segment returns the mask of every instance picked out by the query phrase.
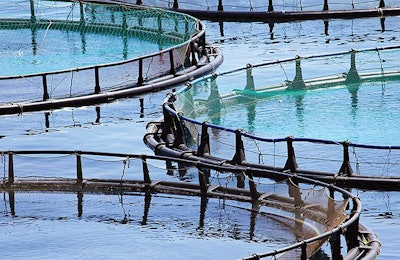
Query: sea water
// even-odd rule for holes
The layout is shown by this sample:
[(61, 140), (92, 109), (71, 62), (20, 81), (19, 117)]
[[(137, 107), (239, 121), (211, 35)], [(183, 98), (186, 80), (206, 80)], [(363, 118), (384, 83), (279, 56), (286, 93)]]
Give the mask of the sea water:
[[(170, 259), (172, 253), (175, 259), (193, 257), (204, 259), (238, 258), (258, 252), (268, 251), (267, 244), (262, 242), (252, 243), (241, 240), (225, 239), (213, 237), (209, 239), (210, 244), (203, 244), (204, 240), (183, 232), (194, 232), (194, 227), (185, 229), (185, 225), (194, 226), (198, 224), (191, 214), (181, 217), (176, 214), (184, 207), (178, 206), (185, 204), (185, 211), (194, 213), (194, 218), (199, 216), (198, 202), (179, 203), (174, 199), (164, 198), (154, 200), (154, 216), (158, 216), (149, 229), (140, 226), (139, 222), (143, 214), (142, 198), (138, 197), (136, 202), (126, 198), (128, 211), (124, 211), (118, 196), (84, 196), (84, 207), (81, 219), (77, 217), (76, 195), (35, 197), (17, 194), (16, 217), (10, 216), (9, 208), (5, 208), (8, 200), (5, 195), (0, 218), (2, 232), (0, 249), (6, 253), (8, 258), (29, 258), (42, 256), (67, 258), (133, 258), (132, 254), (136, 252), (138, 258)], [(67, 108), (54, 111), (27, 113), (17, 115), (1, 116), (0, 127), (0, 146), (2, 150), (25, 149), (73, 149), (116, 152), (152, 153), (143, 143), (142, 138), (145, 133), (146, 123), (161, 117), (161, 104), (168, 90), (160, 91), (100, 105), (100, 119), (96, 111), (96, 107)], [(269, 30), (269, 25), (264, 23), (206, 22), (207, 36), (208, 43), (221, 46), (224, 54), (224, 62), (218, 70), (224, 71), (254, 63), (288, 58), (292, 58), (296, 55), (308, 55), (346, 51), (352, 48), (367, 48), (399, 44), (399, 17), (387, 17), (385, 21), (386, 29), (382, 30), (379, 18), (347, 20), (333, 20), (329, 22), (329, 34), (325, 34), (323, 21), (313, 21), (275, 24), (272, 36)], [(398, 251), (396, 228), (400, 226), (400, 195), (396, 192), (352, 191), (361, 198), (363, 205), (361, 222), (374, 231), (382, 243), (381, 253), (378, 259), (397, 259)], [(208, 220), (211, 226), (225, 207), (217, 202), (209, 209), (214, 215)], [(223, 218), (232, 220), (232, 227), (248, 220), (247, 216), (237, 220), (244, 211), (240, 211)], [(119, 223), (127, 212), (133, 217), (129, 225)], [(141, 113), (139, 98), (144, 98), (144, 112)], [(219, 255), (223, 251), (232, 252), (232, 255)], [(104, 207), (110, 199), (113, 207)], [(223, 234), (227, 234), (227, 229), (219, 229)], [(158, 209), (155, 205), (165, 205)], [(139, 211), (135, 209), (134, 205), (138, 205)], [(176, 216), (176, 221), (170, 220)], [(167, 250), (166, 254), (160, 253)]]

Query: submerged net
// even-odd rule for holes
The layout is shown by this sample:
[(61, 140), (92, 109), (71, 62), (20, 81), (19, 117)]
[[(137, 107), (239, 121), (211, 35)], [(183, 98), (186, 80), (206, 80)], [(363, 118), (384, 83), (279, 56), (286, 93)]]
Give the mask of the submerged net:
[(0, 61), (13, 66), (6, 66), (0, 77), (1, 95), (0, 104), (28, 102), (59, 98), (73, 97), (130, 87), (173, 73), (189, 66), (190, 40), (200, 32), (199, 21), (187, 15), (157, 9), (125, 5), (91, 3), (70, 1), (37, 1), (9, 1), (0, 3), (0, 32), (3, 36), (0, 45)]

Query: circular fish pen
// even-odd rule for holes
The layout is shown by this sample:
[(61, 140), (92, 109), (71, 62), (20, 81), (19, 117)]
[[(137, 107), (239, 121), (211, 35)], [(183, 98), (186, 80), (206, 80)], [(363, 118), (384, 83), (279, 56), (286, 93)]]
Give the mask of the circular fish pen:
[[(308, 259), (316, 253), (326, 241), (330, 241), (331, 255), (335, 259), (344, 257), (350, 259), (361, 257), (365, 259), (374, 259), (379, 252), (380, 244), (375, 235), (359, 222), (361, 207), (359, 199), (346, 190), (314, 180), (282, 172), (230, 165), (217, 165), (205, 162), (161, 156), (92, 152), (88, 151), (2, 151), (4, 175), (1, 186), (5, 204), (5, 221), (13, 217), (15, 222), (28, 216), (42, 220), (54, 218), (54, 209), (46, 211), (42, 207), (35, 213), (24, 212), (20, 205), (31, 203), (38, 205), (38, 194), (49, 191), (53, 194), (76, 193), (76, 198), (73, 203), (79, 219), (85, 218), (85, 212), (88, 211), (90, 220), (100, 218), (100, 222), (112, 222), (129, 225), (138, 221), (128, 213), (133, 207), (130, 202), (133, 197), (144, 199), (142, 216), (139, 223), (145, 231), (147, 226), (155, 228), (160, 225), (151, 220), (156, 218), (161, 221), (163, 213), (169, 207), (163, 207), (160, 213), (153, 201), (160, 203), (160, 194), (170, 194), (167, 202), (176, 201), (181, 206), (184, 202), (179, 197), (200, 197), (200, 212), (196, 224), (192, 224), (183, 213), (174, 212), (172, 223), (185, 221), (185, 226), (180, 226), (177, 231), (173, 231), (173, 235), (196, 241), (204, 237), (222, 239), (226, 234), (234, 239), (224, 239), (228, 245), (237, 244), (235, 241), (245, 240), (245, 252), (254, 251), (253, 255), (231, 255), (230, 251), (238, 253), (234, 248), (212, 257), (245, 257), (242, 259), (258, 259), (267, 257)], [(91, 194), (117, 195), (123, 210), (123, 214), (112, 213), (111, 217), (99, 216), (95, 213), (91, 213), (91, 204), (83, 204), (83, 198), (90, 198)], [(218, 232), (212, 228), (216, 220), (209, 208), (213, 208), (218, 201), (227, 207), (224, 211), (235, 210), (224, 223), (218, 223)], [(245, 173), (248, 183), (248, 188), (238, 188), (232, 178)], [(254, 180), (252, 175), (258, 172), (268, 172), (271, 179)], [(75, 218), (63, 212), (65, 225)], [(66, 203), (72, 199), (68, 196), (61, 198), (57, 205)], [(169, 247), (162, 254), (174, 256), (174, 250)], [(187, 182), (169, 180), (174, 175)], [(162, 221), (163, 230), (168, 240), (169, 233)], [(193, 252), (179, 250), (189, 257)], [(115, 205), (110, 204), (107, 209), (109, 213)], [(247, 220), (240, 217), (242, 214), (248, 216)], [(45, 200), (52, 196), (61, 196), (47, 194)], [(140, 236), (146, 241), (145, 232)], [(341, 243), (343, 236), (347, 244)], [(102, 196), (103, 201), (111, 200)], [(281, 231), (274, 235), (277, 228)], [(215, 245), (215, 240), (209, 242)], [(198, 247), (194, 251), (199, 253)]]
[(163, 106), (164, 115), (162, 121), (148, 124), (148, 133), (144, 138), (145, 143), (157, 154), (170, 155), (187, 158), (202, 158), (220, 163), (225, 162), (235, 165), (241, 165), (290, 172), (332, 183), (344, 187), (383, 190), (399, 190), (398, 161), (400, 147), (392, 141), (397, 140), (396, 111), (397, 84), (399, 80), (399, 69), (398, 64), (399, 46), (383, 48), (379, 48), (307, 57), (296, 57), (292, 59), (248, 66), (235, 70), (211, 75), (192, 82), (177, 93), (172, 93), (166, 100)]
[(121, 5), (107, 1), (54, 1), (32, 0), (21, 3), (11, 1), (1, 4), (0, 25), (4, 40), (1, 46), (1, 62), (10, 65), (5, 67), (0, 76), (1, 95), (0, 106), (0, 114), (8, 114), (57, 108), (67, 106), (79, 106), (111, 101), (115, 99), (166, 87), (192, 79), (214, 70), (222, 61), (222, 55), (219, 49), (206, 44), (204, 26), (199, 20), (187, 15), (155, 8), (141, 7), (130, 4)]
[(321, 19), (339, 19), (367, 17), (380, 17), (396, 15), (400, 15), (400, 7), (397, 1), (393, 0), (368, 1), (358, 0), (347, 1), (327, 0), (295, 1), (282, 0), (278, 1), (274, 0), (264, 1), (253, 0), (236, 2), (220, 0), (206, 1), (198, 0), (189, 2), (176, 0), (172, 1), (152, 0), (131, 0), (128, 2), (133, 2), (139, 5), (154, 6), (171, 10), (174, 10), (192, 15), (201, 19), (205, 19), (215, 21), (251, 21), (280, 22)]

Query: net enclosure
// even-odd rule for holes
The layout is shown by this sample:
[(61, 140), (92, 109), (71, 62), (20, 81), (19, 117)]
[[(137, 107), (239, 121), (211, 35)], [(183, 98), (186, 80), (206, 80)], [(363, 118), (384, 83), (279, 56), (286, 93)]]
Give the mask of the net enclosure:
[[(145, 136), (145, 141), (157, 153), (170, 153), (182, 156), (191, 151), (197, 156), (234, 164), (255, 166), (294, 172), (333, 182), (337, 184), (365, 189), (379, 189), (398, 190), (399, 155), (397, 116), (399, 71), (398, 63), (399, 46), (387, 47), (295, 58), (252, 65), (226, 72), (217, 73), (193, 81), (185, 87), (167, 98), (164, 104), (164, 119), (158, 124), (149, 124), (148, 128), (149, 136)], [(182, 154), (172, 151), (177, 148)]]
[[(154, 89), (154, 86), (143, 87), (143, 85), (172, 78), (191, 73), (202, 63), (209, 63), (210, 53), (206, 49), (204, 28), (200, 21), (188, 15), (154, 8), (141, 7), (130, 4), (118, 4), (107, 1), (55, 1), (31, 0), (29, 1), (8, 1), (0, 3), (0, 32), (5, 40), (0, 45), (1, 56), (0, 62), (4, 63), (4, 69), (0, 76), (0, 107), (12, 105), (46, 101), (73, 98), (86, 96), (87, 97), (73, 100), (76, 105), (82, 103), (102, 92), (114, 92), (108, 95), (108, 100), (137, 91)], [(107, 101), (103, 94), (100, 100)]]

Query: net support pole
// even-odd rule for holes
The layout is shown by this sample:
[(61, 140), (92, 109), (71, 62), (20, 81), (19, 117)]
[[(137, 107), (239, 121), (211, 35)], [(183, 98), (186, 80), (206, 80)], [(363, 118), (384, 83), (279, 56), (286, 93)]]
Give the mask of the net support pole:
[(246, 170), (245, 173), (248, 178), (249, 185), (251, 197), (254, 201), (258, 200), (259, 196), (259, 194), (257, 190), (257, 187), (255, 183), (253, 178), (253, 174), (249, 171)]
[(31, 22), (36, 22), (35, 10), (34, 5), (34, 0), (30, 0), (30, 4), (31, 18)]
[(270, 12), (274, 11), (273, 2), (273, 0), (269, 0), (268, 8), (268, 12)]
[(356, 59), (355, 57), (356, 51), (352, 49), (350, 52), (350, 68), (347, 74), (345, 82), (347, 84), (359, 84), (361, 81), (361, 79), (357, 71), (356, 66)]
[(253, 75), (252, 74), (252, 66), (251, 64), (247, 64), (246, 75), (246, 85), (244, 89), (247, 90), (255, 90), (254, 79)]
[(146, 155), (142, 155), (141, 157), (142, 163), (143, 179), (146, 184), (150, 184), (151, 183), (151, 179), (149, 173), (147, 162), (146, 157), (147, 159)]
[(173, 8), (176, 9), (180, 8), (179, 7), (179, 5), (178, 0), (174, 0), (173, 4)]
[(384, 0), (380, 0), (379, 4), (379, 8), (384, 8), (385, 7), (385, 3)]
[(80, 0), (79, 4), (80, 10), (80, 21), (81, 25), (84, 25), (85, 23), (84, 8), (83, 4)]
[(192, 60), (191, 61), (193, 66), (197, 66), (198, 64), (196, 57), (195, 46), (193, 42), (191, 40), (190, 44), (191, 54), (191, 58)]
[(13, 158), (13, 154), (14, 153), (10, 152), (8, 154), (8, 179), (7, 184), (10, 185), (14, 183), (14, 167)]
[(77, 175), (77, 183), (80, 184), (83, 182), (83, 174), (82, 169), (81, 154), (78, 150), (76, 153), (76, 159)]
[(288, 170), (292, 172), (296, 172), (298, 169), (298, 165), (296, 161), (295, 153), (293, 145), (293, 138), (290, 136), (286, 138), (287, 144), (287, 151), (288, 157), (284, 167), (285, 172), (286, 171)]
[(341, 166), (339, 171), (339, 175), (344, 176), (353, 176), (353, 171), (350, 162), (349, 155), (349, 151), (348, 146), (349, 148), (349, 143), (347, 142), (342, 142), (343, 148), (343, 162)]
[(138, 76), (137, 83), (138, 85), (142, 85), (144, 81), (143, 76), (143, 60), (141, 57), (139, 60), (139, 67), (138, 71), (139, 75)]
[(175, 70), (174, 59), (173, 52), (172, 48), (169, 52), (170, 68), (170, 73), (171, 75), (175, 75), (176, 71)]
[(307, 260), (308, 259), (307, 256), (307, 243), (304, 241), (301, 246), (301, 258), (299, 259), (303, 260)]
[(95, 87), (94, 92), (95, 94), (99, 94), (101, 92), (100, 85), (99, 71), (99, 67), (97, 66), (95, 66)]
[(332, 255), (332, 259), (343, 259), (343, 257), (341, 253), (342, 246), (341, 245), (341, 237), (342, 229), (340, 229), (336, 232), (334, 232), (330, 238), (329, 243), (330, 241)]
[(142, 1), (141, 0), (137, 0), (136, 3), (136, 5), (142, 5)]
[(208, 127), (206, 122), (203, 122), (202, 125), (201, 135), (200, 139), (200, 143), (197, 151), (197, 155), (202, 157), (206, 155), (210, 155), (210, 144), (208, 131)]
[(328, 11), (329, 10), (328, 1), (329, 0), (324, 0), (323, 11)]
[(49, 99), (49, 95), (48, 91), (47, 80), (46, 74), (42, 74), (42, 78), (43, 90), (43, 101), (45, 101)]
[(220, 11), (223, 11), (224, 10), (222, 0), (218, 0), (218, 9), (216, 10)]
[(295, 76), (289, 88), (289, 89), (294, 90), (302, 90), (306, 88), (305, 83), (303, 79), (302, 73), (301, 62), (301, 58), (300, 56), (296, 56), (295, 67)]
[(198, 172), (198, 176), (200, 189), (202, 195), (207, 195), (207, 190), (208, 190), (206, 178), (205, 174), (201, 166), (199, 165), (197, 165)]

